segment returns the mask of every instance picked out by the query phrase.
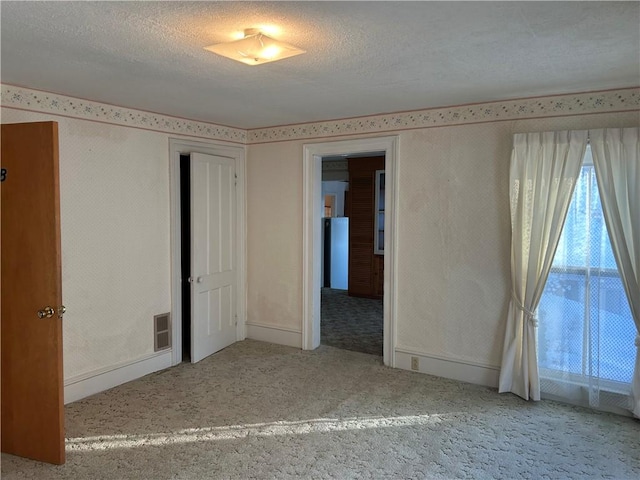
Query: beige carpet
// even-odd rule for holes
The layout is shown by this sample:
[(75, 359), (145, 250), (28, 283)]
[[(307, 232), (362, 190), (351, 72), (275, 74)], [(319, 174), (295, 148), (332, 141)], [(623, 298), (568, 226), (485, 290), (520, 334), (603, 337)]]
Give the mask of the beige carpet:
[(640, 424), (637, 420), (551, 402), (527, 403), (512, 395), (498, 395), (495, 390), (384, 367), (379, 357), (323, 346), (312, 352), (245, 340), (195, 365), (183, 364), (67, 406), (67, 465), (56, 467), (2, 454), (2, 479), (308, 479), (417, 479), (421, 478), (512, 479), (582, 479), (587, 478), (640, 479)]
[(382, 299), (361, 298), (348, 296), (347, 290), (341, 290), (326, 288), (321, 289), (321, 344), (342, 349), (382, 356), (383, 352), (383, 303)]

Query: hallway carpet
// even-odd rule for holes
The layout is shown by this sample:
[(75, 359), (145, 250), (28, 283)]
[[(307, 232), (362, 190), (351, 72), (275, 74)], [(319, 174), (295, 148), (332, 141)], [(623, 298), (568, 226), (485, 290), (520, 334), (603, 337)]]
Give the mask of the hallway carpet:
[(382, 356), (383, 352), (383, 303), (381, 299), (372, 299), (347, 296), (347, 290), (323, 288), (321, 294), (321, 344), (331, 346), (342, 349)]

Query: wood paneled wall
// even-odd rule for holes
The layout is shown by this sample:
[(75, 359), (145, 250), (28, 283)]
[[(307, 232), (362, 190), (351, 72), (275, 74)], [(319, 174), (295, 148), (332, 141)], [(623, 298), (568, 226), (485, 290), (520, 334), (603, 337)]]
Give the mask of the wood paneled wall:
[(383, 273), (384, 259), (383, 255), (374, 255), (375, 213), (375, 171), (385, 169), (384, 156), (348, 158), (349, 180), (349, 192), (346, 208), (346, 214), (349, 218), (349, 256), (348, 295), (353, 296), (376, 298), (381, 298), (383, 294)]

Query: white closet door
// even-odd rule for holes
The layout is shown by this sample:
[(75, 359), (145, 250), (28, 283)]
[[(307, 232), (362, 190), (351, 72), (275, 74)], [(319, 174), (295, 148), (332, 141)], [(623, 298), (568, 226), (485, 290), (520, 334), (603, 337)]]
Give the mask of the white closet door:
[(191, 358), (193, 364), (237, 341), (236, 316), (237, 276), (236, 255), (236, 215), (235, 170), (233, 158), (193, 153), (191, 157), (191, 225), (192, 233), (191, 276), (192, 316), (192, 335)]

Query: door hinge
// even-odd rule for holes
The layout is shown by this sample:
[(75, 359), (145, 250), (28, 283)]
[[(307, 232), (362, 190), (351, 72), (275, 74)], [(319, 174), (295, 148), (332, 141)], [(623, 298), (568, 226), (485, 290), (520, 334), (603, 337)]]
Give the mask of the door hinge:
[(237, 178), (238, 178), (237, 174), (234, 173), (234, 186), (237, 186)]
[(238, 317), (236, 313), (234, 316), (235, 322), (235, 326), (239, 325), (238, 324)]

